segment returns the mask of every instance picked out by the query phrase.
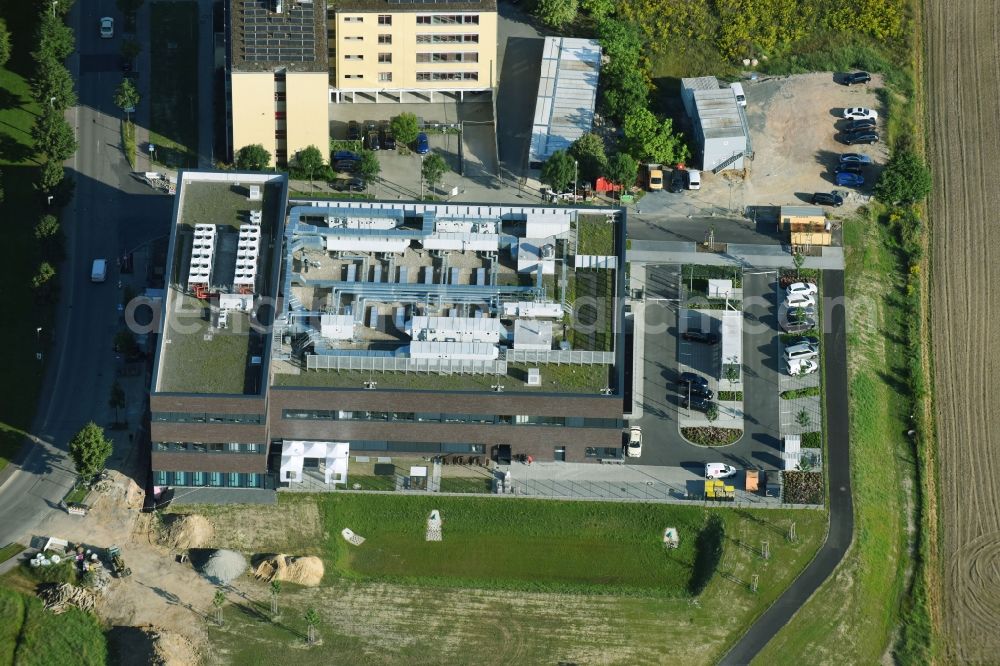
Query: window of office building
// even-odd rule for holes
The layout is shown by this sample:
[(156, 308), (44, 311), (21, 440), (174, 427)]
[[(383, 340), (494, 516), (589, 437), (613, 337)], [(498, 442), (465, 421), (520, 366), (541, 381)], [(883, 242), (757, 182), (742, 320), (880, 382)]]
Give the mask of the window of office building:
[(174, 472), (174, 485), (182, 486), (187, 485), (187, 473), (182, 471)]
[(246, 475), (247, 479), (246, 487), (257, 488), (261, 487), (262, 478), (260, 474), (253, 473), (249, 473)]
[(416, 19), (417, 25), (443, 25), (466, 24), (479, 24), (479, 15), (455, 15), (437, 14), (435, 15), (418, 15)]
[(222, 476), (222, 472), (211, 472), (209, 475), (209, 485), (216, 487), (221, 487), (223, 483)]
[(478, 72), (417, 72), (416, 81), (456, 81), (463, 80), (478, 81)]
[(378, 37), (378, 44), (392, 45), (392, 34), (379, 34)]
[(392, 25), (392, 15), (378, 15), (378, 25)]
[(362, 36), (350, 35), (352, 36), (346, 36), (344, 37), (345, 41), (363, 41), (364, 37)]
[(392, 54), (383, 52), (378, 54), (378, 62), (380, 63), (387, 64), (392, 62)]
[(362, 23), (364, 19), (362, 16), (347, 16), (343, 18), (345, 23)]
[(418, 34), (415, 41), (419, 44), (444, 44), (467, 43), (479, 43), (479, 34)]
[(363, 55), (357, 54), (349, 54), (344, 56), (344, 59), (348, 61), (363, 61)]
[(205, 472), (192, 472), (191, 477), (191, 486), (205, 486)]
[(440, 53), (416, 53), (416, 62), (421, 63), (442, 63), (465, 62), (478, 62), (478, 54), (474, 52), (444, 52)]
[(363, 79), (363, 75), (361, 74), (347, 74), (343, 76), (346, 79), (351, 79), (356, 80)]
[(154, 471), (154, 485), (160, 486), (167, 485), (167, 473), (164, 471)]
[(228, 487), (240, 487), (240, 473), (234, 472), (228, 473)]

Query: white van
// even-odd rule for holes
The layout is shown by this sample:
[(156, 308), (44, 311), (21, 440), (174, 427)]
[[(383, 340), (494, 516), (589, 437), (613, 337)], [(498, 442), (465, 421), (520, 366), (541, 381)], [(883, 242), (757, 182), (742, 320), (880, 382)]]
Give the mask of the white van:
[(747, 104), (745, 95), (741, 83), (737, 82), (733, 82), (730, 86), (734, 93), (738, 104), (743, 107), (746, 107)]
[(699, 190), (701, 186), (701, 182), (700, 171), (692, 169), (687, 170), (687, 185), (689, 190)]
[(92, 282), (103, 282), (106, 280), (107, 272), (107, 263), (105, 259), (95, 259), (92, 264), (91, 279)]

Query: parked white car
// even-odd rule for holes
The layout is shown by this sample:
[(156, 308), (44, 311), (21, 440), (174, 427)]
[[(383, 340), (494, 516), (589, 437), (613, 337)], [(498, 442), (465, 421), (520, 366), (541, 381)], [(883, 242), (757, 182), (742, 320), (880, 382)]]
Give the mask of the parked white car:
[(642, 450), (642, 434), (641, 427), (637, 426), (632, 426), (629, 430), (629, 438), (626, 450), (627, 457), (637, 458), (641, 456)]
[(784, 351), (785, 359), (790, 360), (805, 359), (817, 357), (820, 351), (817, 346), (807, 343), (800, 343), (786, 347)]
[(797, 294), (807, 294), (814, 295), (818, 294), (818, 286), (812, 283), (802, 282), (797, 282), (789, 285), (786, 289), (786, 295)]
[(816, 302), (815, 296), (811, 294), (801, 293), (790, 293), (786, 295), (785, 305), (789, 308), (807, 308), (815, 306)]
[(707, 479), (718, 479), (727, 478), (735, 475), (737, 472), (736, 468), (730, 465), (719, 463), (707, 463), (705, 469), (705, 475)]
[(846, 108), (843, 113), (843, 118), (848, 119), (853, 119), (857, 120), (864, 119), (873, 119), (877, 120), (878, 114), (875, 110), (862, 107), (852, 107), (850, 108)]
[(809, 358), (800, 358), (798, 359), (786, 359), (787, 369), (789, 375), (796, 376), (800, 376), (814, 373), (819, 370), (819, 364), (815, 359)]

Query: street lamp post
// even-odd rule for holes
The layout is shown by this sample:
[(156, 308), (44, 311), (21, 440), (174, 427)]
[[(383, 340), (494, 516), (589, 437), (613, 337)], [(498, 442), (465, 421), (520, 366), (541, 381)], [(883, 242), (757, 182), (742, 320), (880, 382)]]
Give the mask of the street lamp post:
[(53, 19), (55, 16), (55, 8), (58, 3), (58, 0), (52, 0), (51, 5)]
[(50, 97), (50, 108), (54, 108), (54, 102), (55, 102), (57, 98), (55, 96), (51, 96), (53, 97)]
[(574, 204), (577, 203), (577, 191), (578, 169), (578, 160), (574, 160), (574, 198), (573, 200)]

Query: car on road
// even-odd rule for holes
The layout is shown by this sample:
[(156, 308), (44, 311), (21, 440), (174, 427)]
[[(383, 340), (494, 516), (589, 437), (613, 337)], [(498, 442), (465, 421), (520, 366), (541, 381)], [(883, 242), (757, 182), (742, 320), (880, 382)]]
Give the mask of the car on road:
[(102, 17), (99, 22), (100, 38), (109, 39), (114, 37), (114, 19), (111, 17)]
[(815, 296), (813, 294), (805, 293), (788, 293), (784, 302), (786, 307), (793, 308), (806, 308), (815, 306), (816, 302)]
[(678, 193), (683, 192), (687, 180), (684, 169), (674, 169), (672, 172), (669, 188), (669, 192), (674, 193)]
[(850, 133), (845, 133), (840, 135), (840, 141), (847, 145), (853, 145), (863, 143), (872, 144), (876, 143), (880, 140), (879, 133), (872, 131), (860, 131), (862, 132)]
[(708, 384), (708, 380), (705, 378), (693, 372), (686, 371), (679, 374), (678, 383), (683, 385), (690, 384), (707, 388)]
[(789, 375), (800, 376), (817, 372), (819, 368), (818, 362), (813, 359), (805, 358), (807, 359), (786, 359), (786, 368)]
[(711, 345), (719, 344), (719, 334), (694, 330), (682, 332), (682, 338), (687, 341)]
[(786, 295), (799, 294), (805, 294), (814, 295), (818, 293), (818, 288), (815, 284), (806, 282), (798, 282), (790, 284), (786, 288)]
[(867, 83), (871, 81), (871, 75), (867, 72), (861, 71), (845, 74), (842, 80), (845, 85), (849, 86), (862, 83)]
[(836, 184), (839, 186), (856, 187), (862, 186), (865, 182), (863, 176), (854, 172), (841, 170), (836, 172), (835, 177)]
[(697, 411), (706, 412), (715, 404), (711, 400), (704, 396), (700, 396), (692, 395), (690, 399), (683, 397), (681, 401), (681, 406), (685, 409), (692, 409)]
[(844, 109), (842, 117), (845, 119), (852, 119), (856, 120), (861, 119), (877, 119), (879, 114), (875, 110), (863, 107), (850, 107)]
[(860, 119), (856, 120), (852, 120), (847, 123), (845, 127), (845, 131), (850, 132), (857, 132), (876, 128), (878, 122), (874, 119)]
[(708, 463), (705, 467), (705, 477), (708, 479), (719, 479), (728, 478), (736, 475), (737, 472), (736, 467), (722, 463)]
[(682, 383), (677, 386), (678, 394), (683, 397), (686, 396), (699, 397), (711, 400), (715, 398), (715, 395), (713, 391), (705, 386), (697, 384)]
[(347, 139), (353, 141), (360, 140), (362, 135), (361, 130), (361, 125), (356, 121), (352, 120), (348, 122), (347, 133)]
[(841, 195), (834, 192), (829, 193), (823, 192), (817, 192), (812, 195), (811, 203), (814, 205), (827, 205), (837, 207), (843, 206), (844, 201)]
[(417, 134), (416, 143), (416, 152), (421, 155), (426, 154), (430, 151), (428, 137), (426, 133), (422, 132)]
[(792, 345), (786, 346), (784, 352), (785, 360), (793, 360), (813, 358), (819, 355), (819, 347), (807, 343), (800, 343)]
[(860, 153), (845, 153), (841, 155), (839, 160), (840, 164), (849, 164), (872, 165), (873, 161), (871, 157)]
[(641, 456), (642, 450), (642, 434), (641, 427), (637, 426), (631, 426), (629, 430), (629, 437), (626, 449), (626, 456), (628, 457), (637, 458)]

